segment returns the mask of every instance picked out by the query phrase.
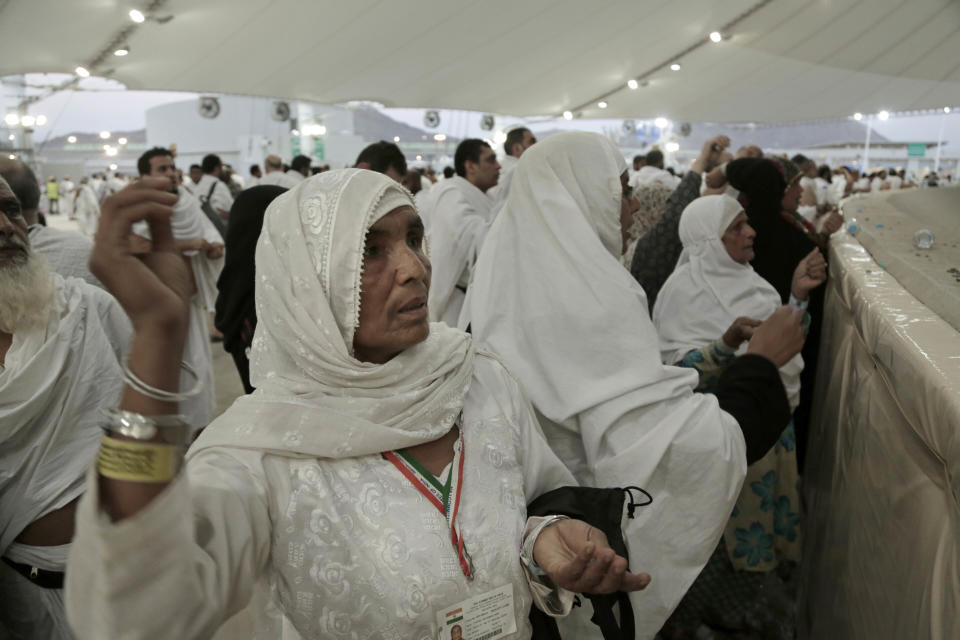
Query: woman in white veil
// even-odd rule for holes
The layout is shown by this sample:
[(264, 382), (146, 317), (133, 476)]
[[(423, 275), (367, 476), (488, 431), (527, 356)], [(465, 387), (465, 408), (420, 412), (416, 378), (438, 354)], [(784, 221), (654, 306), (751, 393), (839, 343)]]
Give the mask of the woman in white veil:
[[(752, 437), (745, 440), (736, 419), (721, 409), (715, 397), (692, 393), (698, 378), (693, 372), (661, 364), (658, 338), (649, 318), (645, 293), (618, 260), (622, 250), (621, 217), (628, 218), (629, 209), (622, 206), (627, 172), (623, 156), (611, 141), (596, 134), (573, 132), (554, 135), (527, 150), (515, 170), (510, 196), (493, 226), (477, 263), (460, 324), (470, 327), (477, 341), (498, 353), (518, 379), (534, 405), (550, 445), (582, 484), (601, 486), (641, 485), (654, 499), (624, 530), (632, 566), (642, 566), (654, 579), (642, 597), (631, 597), (637, 620), (637, 638), (652, 638), (700, 571), (718, 541), (743, 481)], [(799, 322), (778, 315), (792, 338), (777, 345), (786, 352), (775, 355), (765, 330), (748, 361), (759, 378), (776, 386), (770, 401), (781, 417), (787, 403), (774, 364), (800, 351)], [(775, 441), (780, 429), (761, 438), (764, 452)], [(569, 637), (587, 637), (586, 625)]]

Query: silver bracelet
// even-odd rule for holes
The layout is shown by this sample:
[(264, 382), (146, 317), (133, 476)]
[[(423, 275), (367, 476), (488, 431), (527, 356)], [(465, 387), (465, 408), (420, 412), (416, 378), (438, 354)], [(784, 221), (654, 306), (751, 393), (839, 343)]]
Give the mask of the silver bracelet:
[(136, 376), (125, 361), (123, 365), (124, 380), (130, 387), (142, 395), (152, 399), (164, 402), (177, 403), (199, 394), (203, 388), (203, 382), (192, 367), (182, 360), (179, 367), (194, 377), (196, 383), (190, 391), (184, 392), (173, 392), (162, 390), (147, 384)]
[(164, 443), (186, 447), (192, 434), (192, 429), (182, 415), (177, 414), (154, 416), (147, 416), (134, 412), (118, 409), (102, 409), (101, 412), (107, 420), (102, 427), (104, 432), (110, 435), (119, 435), (139, 441), (153, 441), (158, 434)]
[(536, 541), (541, 532), (548, 527), (553, 525), (562, 520), (569, 519), (568, 516), (560, 515), (549, 515), (533, 530), (528, 535), (521, 546), (521, 551), (520, 555), (521, 559), (526, 565), (532, 575), (538, 579), (546, 575), (546, 574), (535, 561), (533, 552)]

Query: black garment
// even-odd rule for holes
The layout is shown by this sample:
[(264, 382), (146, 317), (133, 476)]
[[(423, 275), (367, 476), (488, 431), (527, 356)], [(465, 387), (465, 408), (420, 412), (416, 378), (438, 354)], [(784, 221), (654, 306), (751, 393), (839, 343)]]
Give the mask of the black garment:
[(647, 296), (649, 307), (651, 313), (660, 289), (673, 271), (683, 248), (678, 233), (680, 218), (684, 209), (694, 200), (700, 196), (701, 175), (691, 170), (686, 173), (680, 183), (668, 199), (665, 205), (663, 214), (654, 226), (638, 240), (630, 269), (631, 273), (643, 288)]
[(752, 464), (764, 456), (775, 444), (790, 421), (791, 413), (785, 389), (776, 366), (770, 361), (762, 356), (747, 354), (733, 360), (721, 375), (716, 392), (720, 407), (736, 419), (743, 433), (746, 444), (747, 464)]
[(230, 222), (225, 240), (225, 264), (217, 283), (218, 295), (216, 303), (215, 326), (224, 335), (223, 344), (225, 350), (233, 356), (247, 393), (254, 391), (249, 381), (249, 364), (246, 354), (247, 348), (251, 345), (257, 321), (254, 298), (255, 280), (255, 253), (266, 209), (272, 201), (287, 189), (278, 186), (265, 185), (253, 187), (242, 192), (231, 207)]
[[(624, 500), (628, 498), (627, 509), (627, 519), (634, 519), (636, 509), (650, 504), (653, 499), (646, 491), (637, 487), (613, 488), (569, 487), (555, 489), (540, 496), (528, 505), (527, 516), (561, 515), (584, 521), (604, 532), (609, 545), (616, 553), (629, 561), (628, 551), (622, 532), (622, 523)], [(602, 595), (584, 594), (594, 607), (591, 621), (599, 627), (605, 640), (626, 640), (635, 637), (635, 622), (633, 610), (627, 593), (620, 591)], [(533, 629), (532, 640), (561, 640), (555, 619), (532, 606), (529, 618)]]
[[(729, 183), (741, 192), (749, 222), (757, 233), (754, 243), (755, 258), (751, 263), (755, 271), (777, 289), (784, 303), (789, 302), (793, 274), (799, 262), (818, 246), (802, 231), (781, 217), (781, 204), (786, 187), (784, 177), (772, 161), (761, 158), (741, 158), (728, 163), (726, 173)], [(803, 348), (804, 369), (801, 375), (801, 387), (799, 404), (794, 415), (794, 425), (796, 434), (798, 470), (802, 473), (804, 465), (821, 332), (825, 287), (821, 286), (810, 293), (807, 309), (811, 317), (811, 323)]]

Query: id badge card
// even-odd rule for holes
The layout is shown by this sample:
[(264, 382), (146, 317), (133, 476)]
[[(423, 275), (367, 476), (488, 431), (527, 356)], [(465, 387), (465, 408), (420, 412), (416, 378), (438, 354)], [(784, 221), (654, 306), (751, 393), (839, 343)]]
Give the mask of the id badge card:
[(509, 635), (518, 631), (515, 617), (513, 585), (508, 584), (437, 611), (438, 640), (491, 640)]

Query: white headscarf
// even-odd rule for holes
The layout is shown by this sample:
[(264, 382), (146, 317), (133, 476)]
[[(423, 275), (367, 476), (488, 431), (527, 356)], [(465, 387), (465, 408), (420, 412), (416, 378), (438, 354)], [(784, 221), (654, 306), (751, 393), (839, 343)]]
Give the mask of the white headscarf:
[(402, 448), (435, 440), (449, 430), (461, 408), (473, 375), (474, 350), (469, 336), (441, 324), (433, 324), (428, 338), (383, 364), (361, 362), (353, 356), (353, 336), (358, 324), (364, 243), (367, 231), (377, 220), (399, 206), (414, 206), (410, 192), (382, 174), (358, 168), (320, 173), (275, 199), (267, 209), (256, 253), (256, 305), (258, 321), (251, 352), (251, 382), (258, 388), (254, 394), (240, 398), (200, 436), (192, 451), (213, 446), (241, 447), (290, 456), (346, 458)]
[(470, 321), (476, 341), (499, 354), (519, 380), (540, 415), (550, 444), (583, 484), (645, 487), (655, 500), (625, 524), (631, 567), (653, 574), (651, 586), (632, 597), (639, 637), (653, 637), (698, 574), (716, 546), (739, 492), (746, 468), (744, 438), (734, 419), (720, 410), (716, 398), (692, 393), (698, 378), (692, 371), (661, 365), (657, 335), (648, 316), (645, 292), (619, 262), (621, 243), (619, 219), (622, 190), (619, 178), (627, 166), (614, 143), (595, 133), (572, 132), (553, 135), (524, 152), (513, 175), (509, 197), (493, 225), (477, 263), (460, 324)]
[[(725, 195), (710, 195), (695, 199), (684, 211), (679, 222), (679, 235), (684, 247), (676, 268), (664, 285), (654, 307), (653, 320), (659, 334), (662, 361), (670, 364), (678, 362), (690, 351), (710, 344), (721, 337), (737, 317), (744, 317), (765, 320), (780, 306), (780, 296), (771, 284), (756, 273), (750, 265), (737, 263), (729, 255), (722, 241), (723, 234), (743, 208), (736, 200)], [(792, 408), (799, 402), (799, 375), (803, 367), (802, 357), (798, 354), (780, 370)], [(745, 344), (740, 347), (740, 354), (746, 350)]]

